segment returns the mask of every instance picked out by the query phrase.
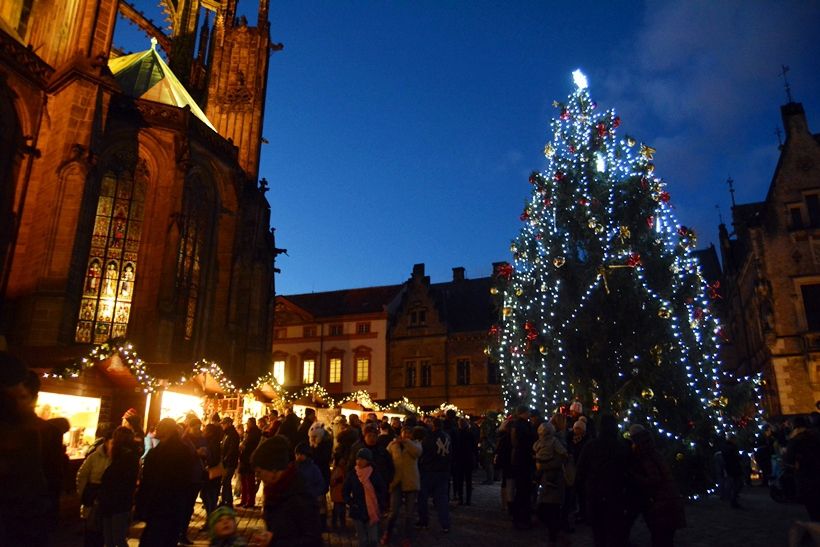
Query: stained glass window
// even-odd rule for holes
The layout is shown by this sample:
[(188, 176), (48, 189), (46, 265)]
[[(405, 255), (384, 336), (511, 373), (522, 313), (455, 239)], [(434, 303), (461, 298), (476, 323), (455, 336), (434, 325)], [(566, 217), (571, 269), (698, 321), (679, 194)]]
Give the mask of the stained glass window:
[(107, 171), (102, 180), (91, 240), (91, 246), (84, 280), (81, 303), (75, 336), (76, 342), (89, 343), (103, 343), (110, 338), (125, 337), (130, 313), (138, 262), (138, 254), (145, 199), (145, 175), (140, 171), (137, 175), (132, 171)]
[(194, 334), (197, 314), (202, 290), (202, 264), (212, 222), (212, 206), (206, 187), (199, 177), (191, 176), (186, 181), (183, 203), (182, 228), (177, 265), (177, 288), (178, 304), (184, 312), (185, 321), (184, 330), (184, 340), (191, 340)]

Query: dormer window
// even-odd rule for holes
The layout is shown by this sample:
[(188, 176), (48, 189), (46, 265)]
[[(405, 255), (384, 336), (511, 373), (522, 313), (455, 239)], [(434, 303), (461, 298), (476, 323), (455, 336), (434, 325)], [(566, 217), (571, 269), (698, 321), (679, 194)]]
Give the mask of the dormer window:
[(812, 227), (820, 227), (820, 194), (809, 194), (805, 196), (805, 201), (809, 219), (809, 225)]
[(788, 205), (788, 214), (789, 228), (792, 230), (798, 230), (803, 229), (804, 226), (802, 214), (802, 209), (799, 203), (794, 205)]
[(426, 308), (416, 308), (410, 312), (410, 326), (422, 326), (426, 325)]

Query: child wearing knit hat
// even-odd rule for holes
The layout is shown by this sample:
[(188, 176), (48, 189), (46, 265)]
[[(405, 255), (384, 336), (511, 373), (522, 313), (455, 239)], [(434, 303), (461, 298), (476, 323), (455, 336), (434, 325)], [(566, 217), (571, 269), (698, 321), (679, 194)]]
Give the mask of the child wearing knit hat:
[[(245, 547), (249, 546), (244, 537), (240, 536), (237, 529), (236, 514), (232, 508), (227, 506), (221, 506), (212, 511), (207, 520), (211, 538), (210, 547)], [(250, 546), (261, 547), (268, 545), (272, 536), (270, 532), (264, 532), (254, 536), (251, 541)]]

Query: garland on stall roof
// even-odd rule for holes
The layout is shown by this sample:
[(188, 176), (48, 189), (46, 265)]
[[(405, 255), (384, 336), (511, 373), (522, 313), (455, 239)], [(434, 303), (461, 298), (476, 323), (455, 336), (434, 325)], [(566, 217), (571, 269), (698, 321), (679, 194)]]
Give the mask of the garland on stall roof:
[(181, 385), (185, 383), (190, 379), (201, 374), (211, 375), (225, 393), (233, 393), (238, 391), (234, 384), (226, 375), (219, 365), (215, 362), (205, 359), (201, 359), (194, 364), (190, 374), (181, 376), (180, 379), (171, 385)]
[(60, 379), (77, 378), (86, 369), (109, 358), (115, 353), (119, 354), (122, 360), (128, 367), (145, 394), (150, 393), (157, 389), (158, 380), (148, 373), (144, 361), (140, 358), (130, 342), (124, 339), (113, 339), (93, 348), (86, 357), (81, 358), (66, 366), (55, 369), (50, 372), (44, 373), (43, 377)]

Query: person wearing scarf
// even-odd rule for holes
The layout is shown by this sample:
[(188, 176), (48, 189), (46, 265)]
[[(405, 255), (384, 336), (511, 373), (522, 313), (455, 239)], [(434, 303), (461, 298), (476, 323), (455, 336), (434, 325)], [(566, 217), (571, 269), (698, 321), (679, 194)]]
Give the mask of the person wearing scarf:
[(343, 496), (349, 507), (350, 516), (354, 522), (359, 540), (359, 547), (374, 547), (378, 544), (380, 519), (386, 508), (383, 502), (386, 498), (387, 489), (383, 480), (379, 474), (373, 472), (373, 455), (370, 449), (362, 448), (357, 452), (354, 473), (349, 473), (346, 478), (343, 490)]

